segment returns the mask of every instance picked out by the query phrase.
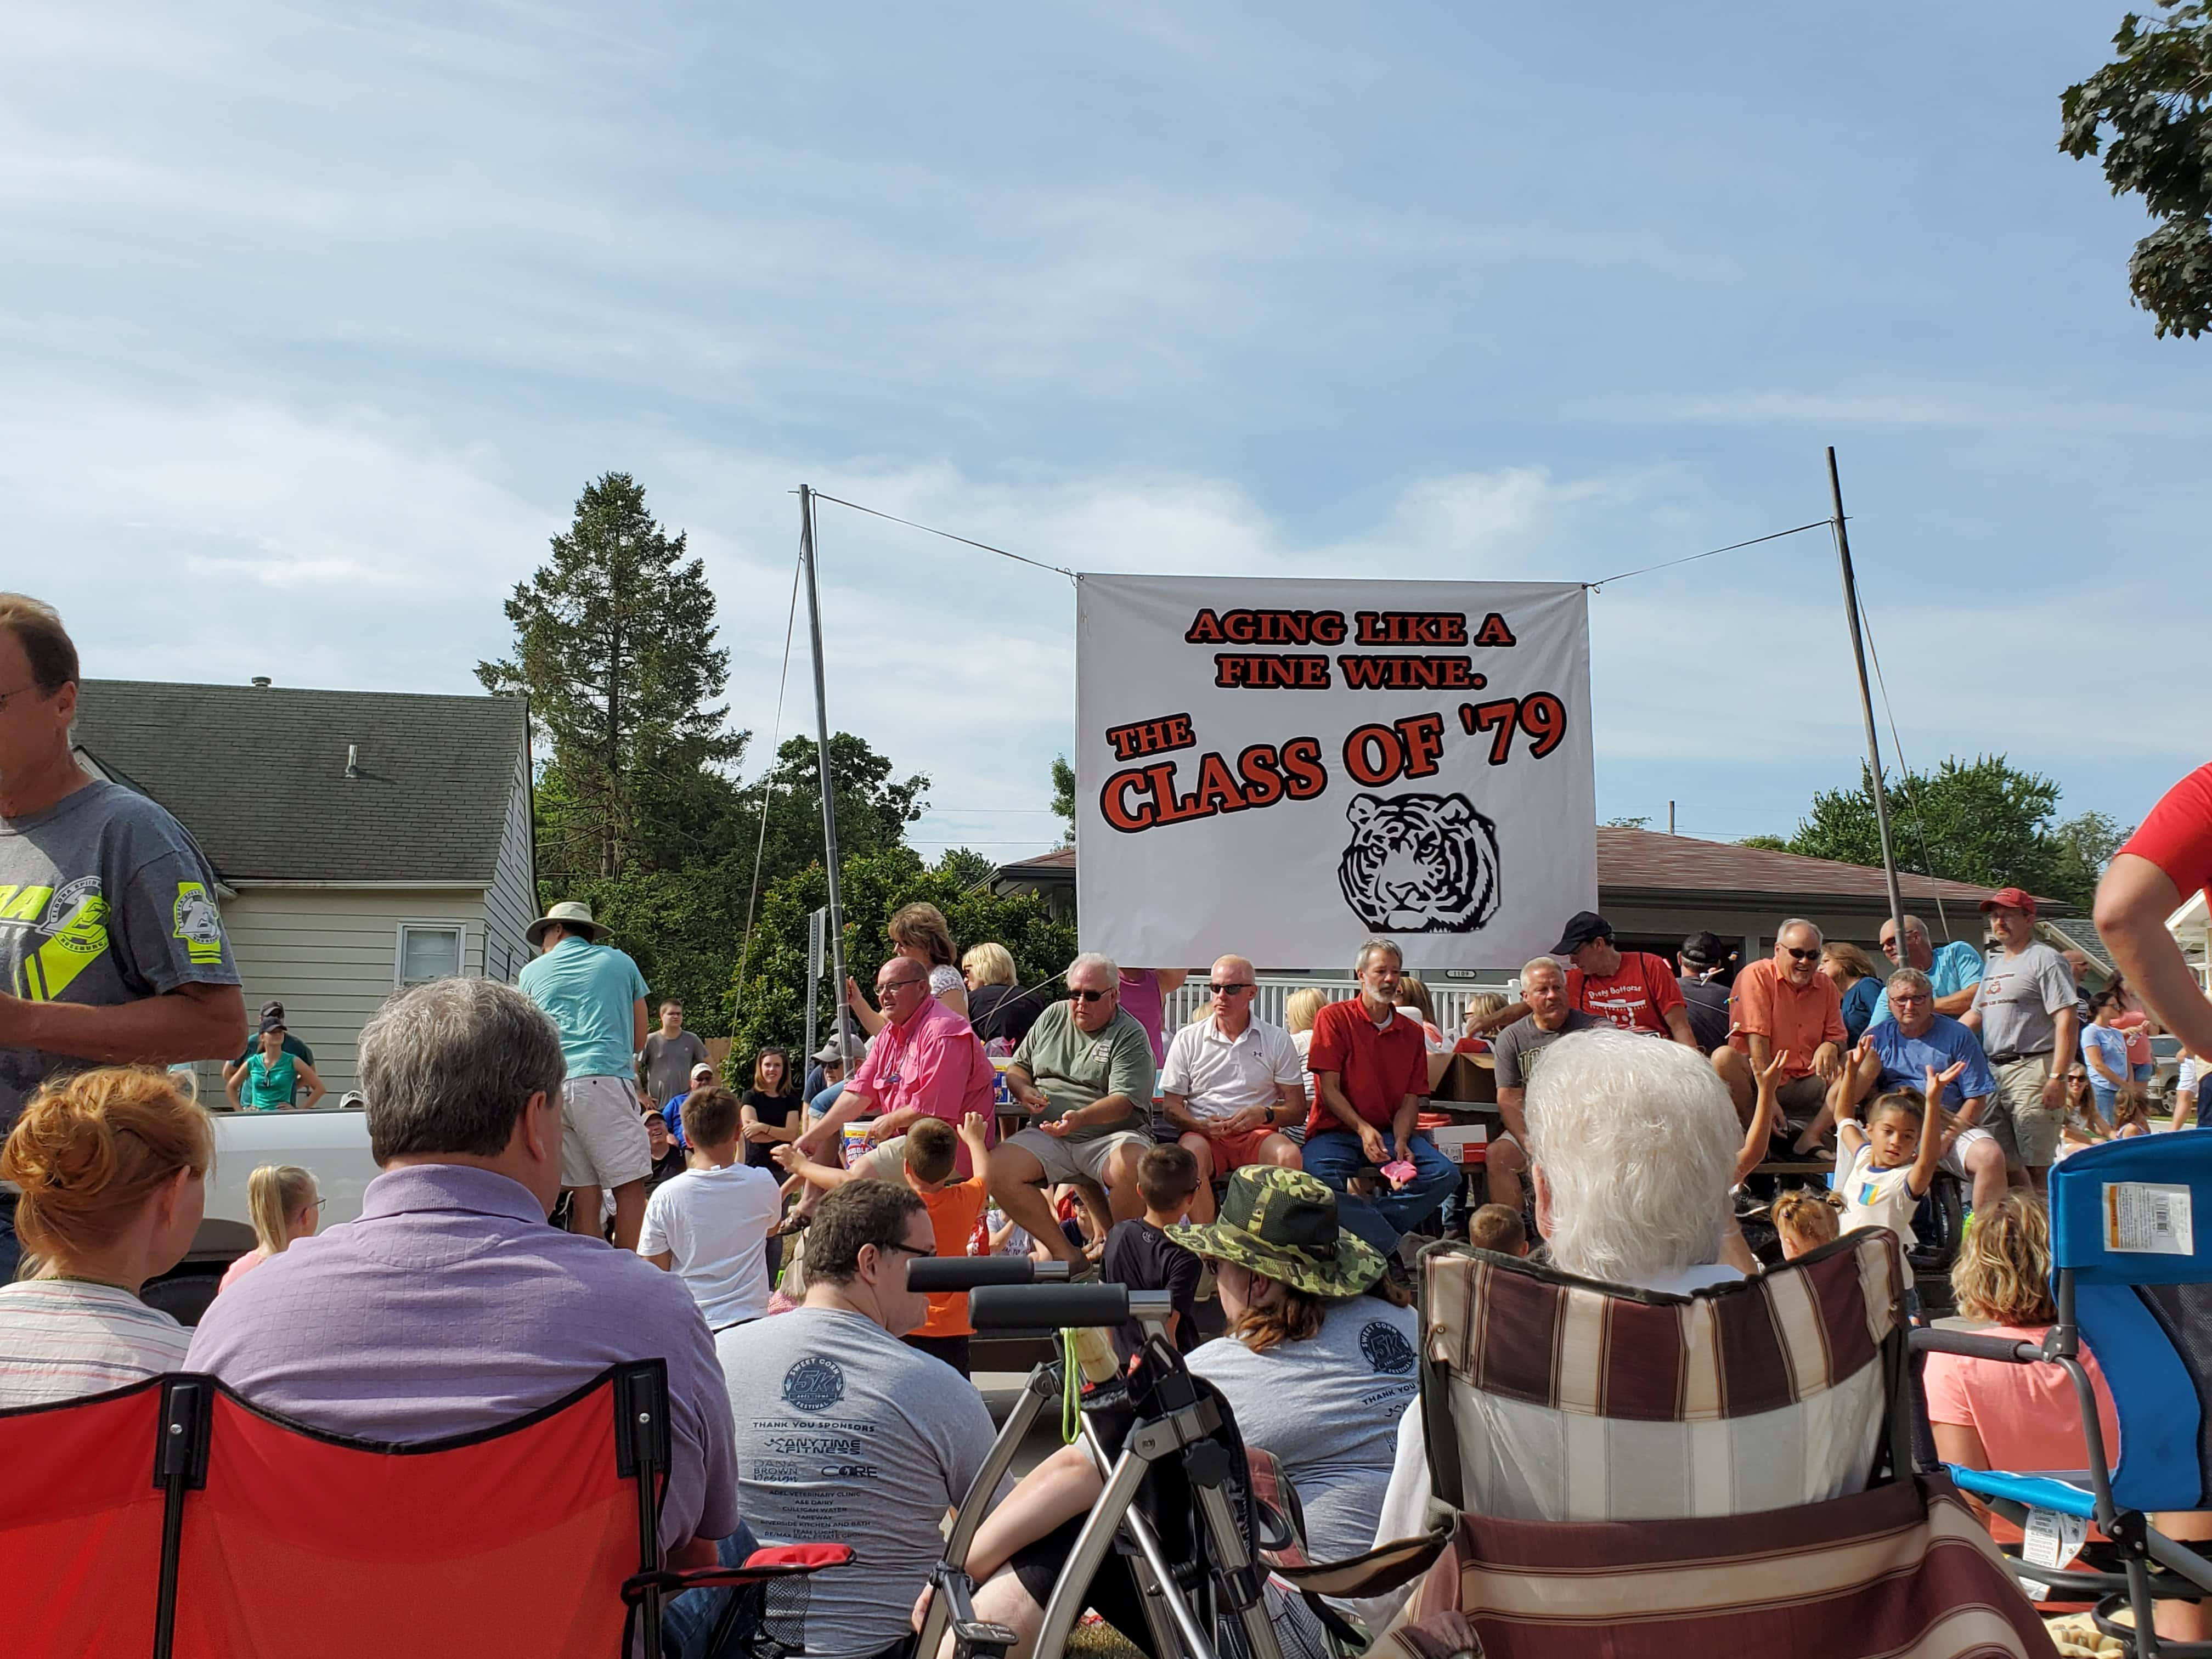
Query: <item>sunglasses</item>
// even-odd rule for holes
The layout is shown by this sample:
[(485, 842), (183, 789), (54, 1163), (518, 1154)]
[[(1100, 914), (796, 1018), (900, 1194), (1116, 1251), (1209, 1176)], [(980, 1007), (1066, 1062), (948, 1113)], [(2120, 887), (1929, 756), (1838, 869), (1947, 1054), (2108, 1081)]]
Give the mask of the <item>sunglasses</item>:
[(1226, 984), (1214, 983), (1209, 984), (1209, 989), (1217, 995), (1227, 995), (1255, 990), (1256, 985), (1251, 982), (1234, 982)]
[(1800, 962), (1818, 962), (1822, 953), (1819, 947), (1808, 949), (1800, 949), (1785, 947), (1787, 954), (1795, 960)]
[(1067, 999), (1072, 1001), (1077, 1001), (1087, 1004), (1096, 1002), (1117, 994), (1114, 990), (1080, 989), (1071, 988), (1067, 993)]

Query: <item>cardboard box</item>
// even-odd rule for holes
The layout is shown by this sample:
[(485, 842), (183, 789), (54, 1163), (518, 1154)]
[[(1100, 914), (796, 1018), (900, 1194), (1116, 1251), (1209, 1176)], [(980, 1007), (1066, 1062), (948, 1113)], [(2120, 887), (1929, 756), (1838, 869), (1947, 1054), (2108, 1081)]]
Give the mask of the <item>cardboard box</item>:
[(1497, 1097), (1494, 1064), (1490, 1055), (1453, 1055), (1436, 1080), (1431, 1091), (1432, 1099), (1466, 1103), (1494, 1103)]
[(1426, 1131), (1438, 1150), (1448, 1158), (1464, 1166), (1482, 1164), (1486, 1158), (1487, 1129), (1480, 1122), (1433, 1127)]

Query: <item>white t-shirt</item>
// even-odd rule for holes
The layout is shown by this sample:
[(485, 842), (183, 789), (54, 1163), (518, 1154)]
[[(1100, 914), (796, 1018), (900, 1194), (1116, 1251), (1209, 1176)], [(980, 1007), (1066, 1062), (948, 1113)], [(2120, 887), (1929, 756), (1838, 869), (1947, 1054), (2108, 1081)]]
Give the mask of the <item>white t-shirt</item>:
[(1293, 1034), (1291, 1039), (1300, 1060), (1303, 1087), (1310, 1105), (1315, 1098), (1315, 1090), (1310, 1073), (1310, 1050), (1314, 1031), (1310, 1028)]
[(1170, 1044), (1158, 1084), (1161, 1092), (1182, 1097), (1193, 1115), (1210, 1121), (1224, 1120), (1249, 1107), (1274, 1107), (1279, 1085), (1303, 1089), (1304, 1066), (1299, 1049), (1287, 1031), (1256, 1018), (1233, 1040), (1220, 1030), (1214, 1017), (1179, 1028)]
[(43, 1405), (105, 1392), (183, 1368), (191, 1334), (170, 1316), (119, 1287), (76, 1280), (41, 1278), (0, 1286), (0, 1408)]
[(928, 983), (929, 993), (934, 997), (940, 997), (951, 991), (964, 988), (964, 976), (957, 967), (948, 964), (939, 964), (931, 969)]
[(1917, 1243), (1911, 1219), (1920, 1200), (1909, 1188), (1910, 1165), (1878, 1170), (1872, 1164), (1873, 1146), (1863, 1141), (1844, 1175), (1838, 1180), (1836, 1189), (1844, 1203), (1840, 1231), (1846, 1232), (1863, 1227), (1887, 1227), (1909, 1251)]
[(771, 1290), (765, 1260), (765, 1237), (781, 1211), (776, 1174), (737, 1164), (722, 1169), (688, 1170), (671, 1178), (649, 1194), (638, 1246), (640, 1255), (672, 1254), (672, 1271), (685, 1283), (713, 1330), (765, 1315)]

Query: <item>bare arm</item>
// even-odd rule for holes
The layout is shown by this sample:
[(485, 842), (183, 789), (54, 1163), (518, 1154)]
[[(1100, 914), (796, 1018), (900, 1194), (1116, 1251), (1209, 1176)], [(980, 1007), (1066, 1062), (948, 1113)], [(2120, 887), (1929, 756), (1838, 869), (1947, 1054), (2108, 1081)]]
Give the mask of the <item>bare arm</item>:
[(1362, 1119), (1344, 1094), (1340, 1085), (1340, 1074), (1334, 1072), (1315, 1072), (1314, 1076), (1323, 1106), (1334, 1118), (1360, 1139), (1365, 1155), (1376, 1163), (1387, 1161), (1388, 1149), (1377, 1127)]
[(1953, 994), (1936, 999), (1933, 1005), (1936, 1012), (1952, 1018), (1963, 1019), (1966, 1012), (1972, 1007), (1978, 988), (1978, 982)]
[(650, 1254), (641, 1252), (642, 1259), (665, 1272), (672, 1270), (672, 1249)]
[(2064, 1075), (2072, 1057), (2080, 1052), (2077, 1016), (2070, 1005), (2054, 1015), (2054, 1046), (2051, 1061), (2051, 1068), (2044, 1086), (2044, 1099), (2046, 1106), (2057, 1104), (2063, 1100)]
[(2192, 1053), (2212, 1054), (2212, 1009), (2164, 922), (2182, 901), (2180, 893), (2161, 868), (2141, 856), (2124, 853), (2115, 856), (2099, 885), (2094, 915), (2099, 932), (2127, 982), (2144, 1000), (2150, 1012)]
[(788, 1146), (779, 1146), (770, 1154), (781, 1167), (814, 1187), (825, 1191), (833, 1189), (856, 1177), (854, 1171), (814, 1161)]
[(943, 992), (936, 994), (937, 1000), (948, 1008), (965, 1018), (969, 1015), (968, 996), (964, 985), (957, 985)]
[(1525, 1001), (1516, 1001), (1489, 1016), (1468, 1020), (1463, 1028), (1466, 1035), (1480, 1036), (1486, 1036), (1515, 1022), (1527, 1015), (1530, 1010)]
[(1923, 1114), (1916, 1157), (1907, 1178), (1907, 1188), (1916, 1198), (1928, 1193), (1942, 1152), (1944, 1133), (1940, 1102), (1947, 1085), (1954, 1082), (1964, 1071), (1964, 1061), (1957, 1061), (1940, 1074), (1932, 1066), (1926, 1068)]
[(1409, 1093), (1404, 1097), (1393, 1116), (1392, 1126), (1393, 1148), (1399, 1158), (1411, 1158), (1411, 1141), (1417, 1126), (1419, 1106), (1424, 1097)]
[(885, 1018), (866, 1000), (854, 981), (848, 976), (846, 982), (846, 1000), (848, 1007), (866, 1034), (871, 1037), (879, 1031), (886, 1022)]
[(242, 1109), (242, 1088), (249, 1076), (249, 1063), (225, 1069), (226, 1087), (234, 1109)]
[(1698, 1048), (1685, 1006), (1678, 1004), (1667, 1009), (1664, 1017), (1673, 1039), (1678, 1042), (1693, 1048)]
[(1528, 1135), (1524, 1113), (1525, 1089), (1517, 1087), (1500, 1087), (1497, 1091), (1497, 1103), (1505, 1129), (1525, 1147)]
[(1163, 1092), (1162, 1098), (1163, 1114), (1171, 1126), (1180, 1132), (1203, 1133), (1207, 1133), (1207, 1126), (1188, 1110), (1186, 1097), (1177, 1094)]
[(634, 1000), (633, 1012), (634, 1032), (632, 1045), (633, 1055), (642, 1053), (650, 1029), (646, 1001), (643, 997)]
[(307, 1085), (308, 1096), (299, 1109), (312, 1109), (329, 1092), (313, 1067), (295, 1059), (295, 1071)]
[(1786, 1051), (1765, 1067), (1755, 1072), (1756, 1094), (1754, 1113), (1739, 1156), (1734, 1181), (1740, 1183), (1765, 1160), (1775, 1126), (1778, 1121), (1778, 1090), (1781, 1071), (1788, 1057)]
[(240, 987), (192, 982), (166, 994), (114, 1006), (33, 1001), (0, 995), (0, 1045), (25, 1048), (103, 1063), (168, 1063), (216, 1059), (228, 1060), (246, 1045), (246, 1017)]

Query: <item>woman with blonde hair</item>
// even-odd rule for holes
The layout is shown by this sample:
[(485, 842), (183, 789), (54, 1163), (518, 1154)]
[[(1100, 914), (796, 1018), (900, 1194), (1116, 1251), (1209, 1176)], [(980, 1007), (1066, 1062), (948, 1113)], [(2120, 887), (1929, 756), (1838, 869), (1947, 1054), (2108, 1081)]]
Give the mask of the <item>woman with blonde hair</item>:
[[(1290, 993), (1285, 1006), (1285, 1027), (1301, 1059), (1304, 1090), (1310, 1106), (1315, 1099), (1315, 1091), (1309, 1059), (1315, 1024), (1320, 1011), (1327, 1005), (1328, 996), (1319, 987), (1307, 986)], [(1291, 1138), (1303, 1140), (1304, 1132), (1302, 1126)]]
[(971, 946), (962, 957), (961, 965), (968, 994), (968, 1012), (975, 1032), (994, 1056), (1009, 1057), (1044, 1011), (1045, 1005), (1034, 992), (1024, 992), (1018, 984), (1016, 963), (1003, 944), (987, 941)]
[[(928, 989), (938, 1000), (965, 1018), (970, 1010), (951, 931), (942, 912), (933, 903), (914, 902), (896, 910), (886, 923), (886, 933), (893, 946), (892, 956), (911, 960), (928, 970)], [(866, 1000), (855, 981), (848, 975), (846, 983), (847, 1004), (867, 1035), (872, 1036), (886, 1024), (884, 1017)]]
[(118, 1067), (91, 1070), (47, 1083), (27, 1103), (0, 1152), (0, 1177), (19, 1188), (16, 1223), (33, 1275), (0, 1288), (0, 1408), (48, 1403), (107, 1391), (182, 1367), (190, 1334), (174, 1318), (141, 1300), (142, 1287), (182, 1260), (201, 1221), (213, 1139), (207, 1114), (160, 1072)]
[(1468, 996), (1463, 1015), (1463, 1033), (1454, 1047), (1455, 1054), (1479, 1054), (1491, 1052), (1491, 1043), (1487, 1038), (1476, 1034), (1491, 1018), (1506, 1007), (1507, 999), (1497, 992), (1477, 992)]
[(317, 1231), (322, 1201), (313, 1175), (304, 1168), (290, 1165), (262, 1165), (254, 1170), (248, 1182), (248, 1212), (257, 1239), (257, 1248), (236, 1259), (225, 1272), (216, 1291), (221, 1294), (258, 1265)]

